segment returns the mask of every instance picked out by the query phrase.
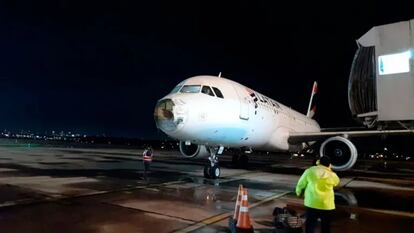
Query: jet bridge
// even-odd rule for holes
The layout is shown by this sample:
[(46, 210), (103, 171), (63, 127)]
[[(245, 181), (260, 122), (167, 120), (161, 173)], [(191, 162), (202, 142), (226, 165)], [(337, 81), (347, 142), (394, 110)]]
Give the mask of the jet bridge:
[(411, 20), (374, 27), (357, 40), (358, 48), (354, 57), (351, 69), (348, 88), (348, 100), (350, 109), (354, 117), (370, 128), (399, 127), (404, 127), (406, 128), (414, 126), (414, 19)]

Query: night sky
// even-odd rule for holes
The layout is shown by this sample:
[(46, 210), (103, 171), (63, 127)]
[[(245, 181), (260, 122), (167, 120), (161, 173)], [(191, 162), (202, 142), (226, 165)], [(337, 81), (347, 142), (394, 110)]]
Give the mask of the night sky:
[(412, 19), (414, 14), (409, 6), (400, 4), (384, 5), (378, 2), (368, 1), (320, 4), (310, 1), (306, 4), (294, 1), (290, 4), (281, 4), (277, 1), (187, 1), (109, 1), (105, 4), (101, 1), (13, 1), (0, 2), (0, 129), (19, 130), (31, 130), (42, 133), (53, 130), (60, 130), (97, 135), (149, 138), (160, 136), (153, 119), (153, 109), (157, 100), (163, 97), (179, 82), (188, 77), (204, 74), (215, 75), (222, 71), (222, 76), (241, 83), (305, 114), (313, 81), (319, 81), (318, 109), (316, 119), (322, 127), (350, 126), (358, 124), (351, 119), (347, 98), (348, 77), (353, 57), (357, 47), (355, 41), (373, 26)]

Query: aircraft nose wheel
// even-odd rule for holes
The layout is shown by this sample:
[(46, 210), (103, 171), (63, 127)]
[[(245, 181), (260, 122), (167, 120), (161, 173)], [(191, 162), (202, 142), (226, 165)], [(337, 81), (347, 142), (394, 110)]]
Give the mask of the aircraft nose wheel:
[(221, 154), (225, 148), (222, 146), (219, 147), (210, 147), (208, 148), (210, 152), (210, 157), (208, 158), (209, 162), (204, 168), (204, 177), (208, 179), (217, 179), (219, 178), (221, 173), (220, 168), (218, 164), (218, 158), (217, 154)]
[(217, 164), (213, 166), (209, 165), (206, 165), (204, 168), (204, 177), (208, 179), (218, 179), (220, 177), (221, 173), (220, 167)]
[(220, 176), (221, 170), (220, 172), (220, 167), (217, 165), (213, 165), (215, 166), (211, 167), (210, 173), (210, 177), (213, 179), (218, 179)]

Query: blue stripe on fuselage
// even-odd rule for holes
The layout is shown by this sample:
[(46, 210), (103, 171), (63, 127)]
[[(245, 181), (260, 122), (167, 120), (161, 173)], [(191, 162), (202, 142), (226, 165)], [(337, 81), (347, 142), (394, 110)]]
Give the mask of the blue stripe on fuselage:
[(226, 127), (222, 128), (209, 128), (201, 129), (196, 132), (198, 140), (203, 141), (215, 142), (224, 143), (233, 143), (238, 142), (242, 140), (246, 137), (247, 134), (247, 130), (242, 128), (235, 128)]

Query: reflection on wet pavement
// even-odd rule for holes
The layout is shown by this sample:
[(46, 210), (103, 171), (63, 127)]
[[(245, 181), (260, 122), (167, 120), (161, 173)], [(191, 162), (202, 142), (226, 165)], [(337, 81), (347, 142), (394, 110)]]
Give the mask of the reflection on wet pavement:
[[(233, 169), (228, 161), (232, 158), (223, 157), (222, 168), (223, 177), (218, 180), (207, 180), (203, 178), (203, 160), (183, 160), (177, 156), (177, 152), (157, 152), (148, 181), (143, 179), (140, 150), (120, 149), (44, 148), (40, 146), (33, 148), (0, 146), (0, 232), (175, 232), (227, 232), (227, 219), (233, 212), (239, 184), (243, 184), (249, 191), (250, 214), (257, 232), (273, 232), (272, 213), (274, 207), (290, 206), (300, 213), (304, 213), (303, 200), (296, 197), (293, 191), (300, 174), (309, 165), (303, 162), (294, 168), (291, 160), (286, 161), (287, 167), (279, 168), (283, 162), (274, 167), (267, 158), (252, 164), (251, 170)], [(382, 174), (375, 176), (371, 173), (356, 172), (340, 173), (342, 180), (341, 186), (335, 193), (337, 209), (333, 218), (333, 232), (411, 232), (414, 226), (414, 187), (413, 174), (396, 178)]]

